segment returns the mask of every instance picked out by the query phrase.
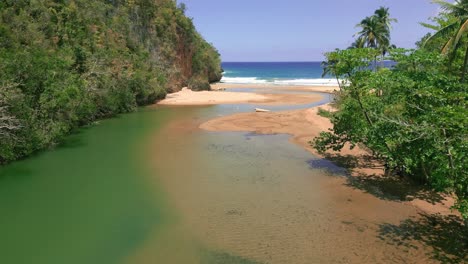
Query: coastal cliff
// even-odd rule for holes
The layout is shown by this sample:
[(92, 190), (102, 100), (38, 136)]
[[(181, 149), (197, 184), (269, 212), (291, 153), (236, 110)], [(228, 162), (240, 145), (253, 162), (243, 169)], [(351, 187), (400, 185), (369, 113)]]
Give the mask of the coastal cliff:
[(216, 49), (197, 32), (190, 18), (185, 15), (185, 6), (172, 0), (102, 0), (98, 1), (82, 0), (41, 1), (31, 0), (6, 0), (0, 2), (0, 164), (20, 158), (58, 143), (75, 128), (91, 123), (95, 120), (134, 110), (137, 106), (150, 104), (165, 97), (166, 93), (177, 91), (188, 85), (194, 89), (209, 89), (209, 83), (221, 80), (220, 56)]

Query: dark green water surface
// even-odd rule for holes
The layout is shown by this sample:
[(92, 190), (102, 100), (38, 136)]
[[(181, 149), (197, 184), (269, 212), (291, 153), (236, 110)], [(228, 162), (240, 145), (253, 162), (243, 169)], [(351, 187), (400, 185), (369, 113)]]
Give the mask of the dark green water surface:
[(146, 167), (142, 165), (146, 138), (157, 131), (162, 122), (168, 117), (168, 110), (153, 111), (145, 110), (103, 121), (99, 125), (84, 129), (69, 137), (63, 145), (51, 151), (46, 151), (25, 160), (0, 168), (0, 263), (10, 264), (21, 263), (53, 264), (58, 263), (70, 264), (75, 263), (115, 263), (145, 239), (149, 230), (158, 225), (163, 225), (168, 219), (161, 192), (154, 187), (148, 188), (144, 175)]

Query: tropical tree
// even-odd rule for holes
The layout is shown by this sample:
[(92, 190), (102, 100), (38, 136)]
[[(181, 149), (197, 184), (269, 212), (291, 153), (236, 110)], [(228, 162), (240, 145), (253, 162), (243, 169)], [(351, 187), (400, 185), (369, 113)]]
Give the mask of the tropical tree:
[(374, 16), (378, 21), (387, 33), (387, 37), (384, 42), (380, 43), (380, 47), (379, 47), (381, 51), (383, 56), (387, 53), (389, 49), (394, 47), (390, 44), (390, 31), (392, 28), (391, 23), (394, 22), (399, 22), (395, 19), (390, 17), (389, 8), (383, 7), (381, 7), (375, 11)]
[(337, 50), (325, 54), (327, 61), (323, 64), (328, 66), (331, 73), (348, 80), (347, 85), (337, 96), (336, 111), (331, 114), (332, 129), (314, 139), (313, 144), (317, 151), (340, 150), (347, 145), (353, 147), (359, 144), (365, 146), (377, 157), (385, 161), (387, 168), (401, 175), (405, 175), (419, 182), (427, 184), (438, 191), (454, 192), (458, 198), (455, 207), (461, 212), (464, 218), (468, 220), (468, 165), (467, 161), (468, 146), (466, 138), (466, 117), (468, 113), (466, 105), (466, 94), (468, 83), (461, 83), (458, 76), (446, 71), (446, 60), (439, 54), (422, 50), (415, 50), (394, 49), (389, 51), (389, 57), (396, 62), (395, 68), (373, 71), (367, 66), (379, 54), (379, 50), (370, 48)]
[(441, 49), (441, 53), (449, 57), (449, 65), (451, 65), (456, 56), (457, 52), (462, 46), (466, 46), (464, 53), (464, 60), (461, 75), (461, 80), (464, 81), (466, 71), (468, 64), (468, 48), (466, 36), (468, 32), (468, 0), (457, 0), (453, 3), (438, 0), (433, 1), (441, 6), (443, 15), (447, 16), (446, 22), (449, 22), (445, 25), (439, 21), (440, 26), (436, 26), (422, 23), (423, 26), (436, 30), (436, 32), (428, 38), (424, 44), (425, 46), (440, 38), (444, 39), (445, 42)]
[(389, 42), (389, 32), (376, 16), (371, 16), (363, 19), (357, 26), (362, 29), (357, 33), (358, 39), (362, 39), (365, 43), (366, 47), (377, 48), (384, 44)]
[(392, 28), (391, 23), (394, 22), (398, 22), (397, 19), (393, 18), (390, 18), (389, 8), (385, 7), (380, 7), (380, 8), (376, 10), (374, 14), (378, 19), (386, 28), (389, 32)]
[[(368, 47), (376, 49), (380, 51), (382, 58), (383, 58), (390, 48), (395, 47), (390, 44), (390, 38), (391, 22), (397, 22), (397, 20), (390, 17), (389, 8), (381, 7), (375, 11), (373, 15), (362, 20), (357, 26), (362, 29), (356, 34), (357, 38), (350, 48), (359, 48)], [(374, 62), (377, 60), (375, 58)]]

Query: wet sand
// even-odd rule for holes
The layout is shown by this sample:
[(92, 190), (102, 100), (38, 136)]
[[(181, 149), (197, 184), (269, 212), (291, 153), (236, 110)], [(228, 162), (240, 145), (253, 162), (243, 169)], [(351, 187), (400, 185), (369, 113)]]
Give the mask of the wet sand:
[(245, 89), (272, 89), (285, 90), (298, 91), (315, 92), (332, 93), (339, 90), (339, 87), (335, 86), (309, 86), (287, 85), (281, 85), (259, 84), (237, 84), (221, 83), (217, 83), (212, 85), (212, 90), (223, 90), (232, 88)]

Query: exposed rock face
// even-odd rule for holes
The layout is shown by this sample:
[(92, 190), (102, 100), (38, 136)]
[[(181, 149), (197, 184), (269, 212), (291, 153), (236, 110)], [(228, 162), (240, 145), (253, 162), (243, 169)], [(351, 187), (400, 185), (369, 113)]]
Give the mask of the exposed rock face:
[[(209, 84), (221, 81), (223, 71), (221, 67), (219, 56), (215, 48), (210, 45), (197, 49), (182, 40), (181, 39), (177, 46), (177, 55), (175, 61), (175, 69), (170, 77), (170, 80), (168, 84), (167, 90), (171, 92), (177, 92), (183, 87), (187, 86), (191, 89), (196, 90), (205, 90), (209, 89)], [(209, 56), (203, 56), (201, 63), (199, 53), (209, 53)]]
[(176, 40), (173, 48), (174, 52), (169, 54), (169, 57), (165, 57), (168, 61), (173, 63), (175, 69), (170, 76), (169, 91), (179, 91), (183, 87), (187, 86), (193, 88), (196, 90), (203, 90), (210, 89), (209, 83), (221, 81), (222, 73), (220, 55), (214, 46), (206, 41), (198, 32), (196, 32), (191, 20), (189, 20), (190, 26), (194, 30), (177, 30), (175, 38)]

